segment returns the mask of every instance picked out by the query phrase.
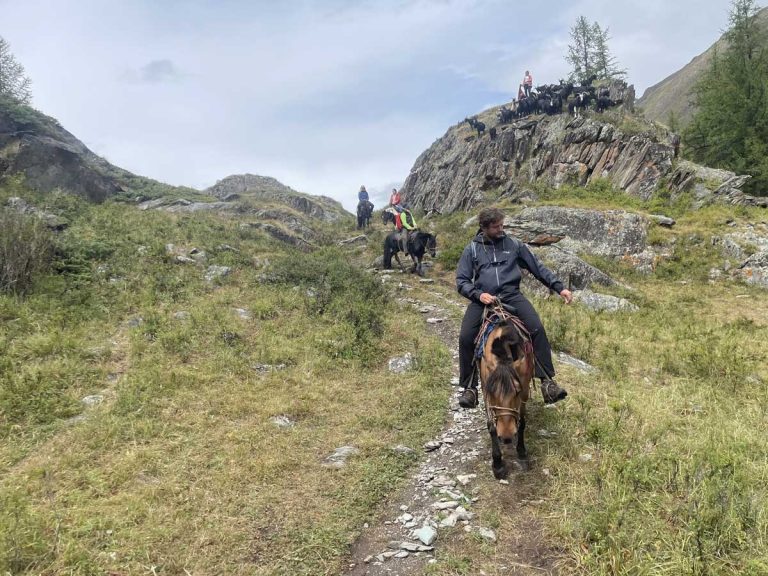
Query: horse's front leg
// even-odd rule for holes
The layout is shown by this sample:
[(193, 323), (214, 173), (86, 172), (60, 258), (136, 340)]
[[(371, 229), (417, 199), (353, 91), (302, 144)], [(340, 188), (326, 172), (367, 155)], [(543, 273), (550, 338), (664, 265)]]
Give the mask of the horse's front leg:
[(404, 266), (402, 262), (399, 257), (398, 252), (395, 252), (393, 255), (401, 270), (401, 272), (405, 273), (406, 271)]
[(496, 430), (495, 424), (489, 420), (487, 424), (489, 433), (491, 437), (492, 465), (492, 471), (496, 479), (503, 479), (507, 477), (509, 472), (503, 460), (501, 448)]

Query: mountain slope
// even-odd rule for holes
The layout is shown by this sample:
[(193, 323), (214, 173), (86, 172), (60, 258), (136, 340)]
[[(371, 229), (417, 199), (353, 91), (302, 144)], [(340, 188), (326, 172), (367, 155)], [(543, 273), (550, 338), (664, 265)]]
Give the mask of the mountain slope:
[[(704, 52), (692, 59), (690, 63), (671, 75), (646, 90), (637, 102), (638, 107), (642, 108), (644, 115), (650, 120), (667, 123), (672, 113), (682, 126), (686, 125), (690, 120), (694, 110), (691, 100), (691, 92), (693, 88), (708, 68), (713, 55), (717, 51), (722, 52), (727, 46), (726, 40), (722, 37)], [(768, 29), (768, 6), (757, 13), (757, 20), (762, 29)]]

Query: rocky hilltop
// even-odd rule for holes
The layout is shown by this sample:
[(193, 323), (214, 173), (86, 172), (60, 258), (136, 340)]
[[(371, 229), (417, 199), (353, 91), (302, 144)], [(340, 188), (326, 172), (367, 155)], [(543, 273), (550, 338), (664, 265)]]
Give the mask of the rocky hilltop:
[(225, 201), (241, 198), (250, 198), (255, 200), (274, 201), (285, 204), (306, 215), (329, 222), (336, 222), (348, 215), (339, 202), (328, 197), (303, 194), (283, 184), (274, 178), (250, 174), (234, 175), (226, 177), (204, 191), (207, 194)]
[(506, 124), (497, 121), (499, 108), (491, 108), (478, 116), (489, 128), (495, 128), (495, 138), (489, 130), (479, 135), (465, 121), (453, 126), (417, 158), (402, 188), (411, 205), (430, 211), (445, 213), (468, 209), (492, 197), (520, 198), (532, 194), (530, 186), (537, 181), (558, 188), (567, 183), (582, 186), (598, 178), (606, 179), (619, 189), (639, 198), (648, 199), (663, 181), (673, 193), (694, 189), (700, 204), (719, 199), (734, 204), (756, 204), (764, 202), (745, 195), (740, 188), (747, 179), (726, 171), (707, 172), (703, 167), (677, 161), (677, 136), (658, 126), (624, 110), (575, 118), (567, 114), (552, 116), (535, 115)]

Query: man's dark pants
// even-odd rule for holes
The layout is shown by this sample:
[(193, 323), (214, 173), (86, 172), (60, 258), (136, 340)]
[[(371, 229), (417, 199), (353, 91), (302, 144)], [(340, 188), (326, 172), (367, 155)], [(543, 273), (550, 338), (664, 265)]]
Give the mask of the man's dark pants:
[[(555, 372), (552, 360), (551, 347), (539, 316), (530, 302), (519, 291), (505, 296), (504, 302), (513, 306), (517, 309), (517, 314), (531, 334), (532, 342), (536, 359), (535, 370), (535, 376), (541, 378), (553, 377)], [(485, 306), (478, 302), (472, 301), (467, 308), (462, 323), (459, 339), (460, 384), (463, 388), (476, 385), (471, 381), (473, 370), (474, 341), (481, 327)]]

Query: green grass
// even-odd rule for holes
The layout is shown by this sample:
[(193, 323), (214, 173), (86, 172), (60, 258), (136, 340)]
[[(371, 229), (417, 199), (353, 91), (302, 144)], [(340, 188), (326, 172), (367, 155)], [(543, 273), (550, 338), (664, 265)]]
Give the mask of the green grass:
[[(238, 217), (141, 212), (118, 202), (92, 207), (70, 197), (52, 195), (46, 207), (67, 217), (71, 227), (58, 237), (54, 273), (42, 279), (27, 297), (0, 297), (0, 574), (90, 574), (119, 573), (338, 574), (352, 541), (410, 475), (419, 457), (392, 452), (397, 443), (417, 447), (442, 428), (452, 361), (444, 346), (424, 331), (423, 320), (381, 287), (380, 278), (360, 269), (379, 255), (385, 231), (378, 222), (367, 248), (321, 250), (310, 254), (289, 250), (257, 230), (240, 230)], [(477, 462), (478, 523), (495, 529), (499, 542), (492, 545), (458, 528), (441, 532), (436, 562), (425, 570), (433, 575), (510, 573), (521, 536), (562, 574), (764, 574), (768, 569), (766, 406), (768, 319), (762, 290), (731, 281), (709, 284), (706, 271), (722, 261), (709, 239), (728, 230), (727, 221), (749, 222), (765, 216), (751, 209), (712, 207), (679, 215), (674, 229), (651, 228), (650, 240), (673, 251), (651, 277), (638, 274), (622, 261), (589, 260), (631, 287), (609, 290), (641, 306), (637, 313), (596, 313), (552, 299), (535, 301), (554, 346), (594, 365), (600, 372), (587, 375), (563, 366), (558, 377), (571, 393), (568, 402), (545, 410), (536, 394), (529, 409), (532, 472), (513, 477), (514, 489), (494, 482), (486, 457)], [(433, 290), (458, 301), (452, 279), (456, 260), (475, 230), (462, 227), (469, 214), (456, 214), (434, 221), (441, 255), (430, 273), (436, 284), (414, 286), (407, 296), (426, 301)], [(651, 211), (650, 204), (618, 196), (596, 184), (585, 192), (545, 191), (546, 203)], [(342, 471), (322, 467), (322, 458), (347, 443), (361, 449)], [(207, 252), (205, 265), (178, 265), (165, 250), (169, 242), (184, 252), (194, 247)], [(388, 357), (412, 351), (418, 368), (402, 377), (387, 372)], [(202, 278), (207, 264), (231, 265), (234, 273), (210, 284)], [(80, 401), (86, 394), (103, 394), (103, 403), (87, 410)], [(283, 413), (296, 425), (280, 430), (269, 419)], [(282, 370), (259, 372), (256, 364), (286, 365)], [(459, 322), (462, 310), (447, 305), (447, 315)], [(544, 439), (535, 433), (540, 427), (558, 434)], [(252, 317), (240, 319), (234, 308), (248, 309)], [(323, 228), (322, 235), (337, 238), (341, 231)]]

